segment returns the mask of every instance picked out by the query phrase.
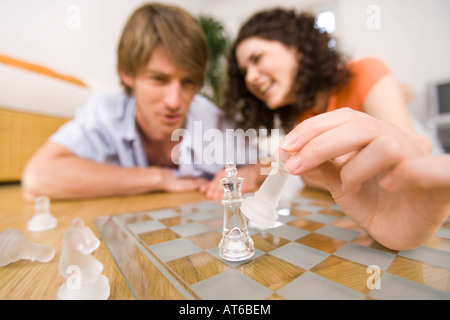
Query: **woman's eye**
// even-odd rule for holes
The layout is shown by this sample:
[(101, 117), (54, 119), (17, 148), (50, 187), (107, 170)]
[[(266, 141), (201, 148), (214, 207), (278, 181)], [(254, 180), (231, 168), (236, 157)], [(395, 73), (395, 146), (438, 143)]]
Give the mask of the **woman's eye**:
[(262, 57), (262, 54), (257, 54), (259, 55), (254, 56), (252, 60), (254, 61), (252, 62), (256, 64), (259, 63)]

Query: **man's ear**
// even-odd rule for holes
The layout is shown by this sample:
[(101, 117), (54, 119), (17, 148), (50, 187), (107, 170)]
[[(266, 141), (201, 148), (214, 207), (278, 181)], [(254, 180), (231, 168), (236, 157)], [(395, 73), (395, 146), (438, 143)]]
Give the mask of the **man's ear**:
[(130, 88), (133, 88), (134, 86), (134, 77), (130, 76), (130, 75), (123, 72), (119, 72), (119, 75), (121, 80), (124, 84)]

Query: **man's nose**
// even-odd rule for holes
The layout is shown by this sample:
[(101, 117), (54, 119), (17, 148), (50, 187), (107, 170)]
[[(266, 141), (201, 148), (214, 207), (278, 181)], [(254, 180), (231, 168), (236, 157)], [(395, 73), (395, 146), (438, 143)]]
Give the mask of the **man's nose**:
[(180, 81), (175, 81), (175, 80), (170, 82), (166, 88), (164, 101), (167, 107), (171, 109), (175, 109), (179, 108), (181, 102), (182, 88)]

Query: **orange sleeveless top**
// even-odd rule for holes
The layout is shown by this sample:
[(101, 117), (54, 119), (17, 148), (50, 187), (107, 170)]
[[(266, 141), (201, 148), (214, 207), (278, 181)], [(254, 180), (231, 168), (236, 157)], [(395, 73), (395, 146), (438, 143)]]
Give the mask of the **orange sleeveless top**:
[[(391, 73), (390, 69), (381, 59), (371, 57), (349, 62), (346, 67), (351, 71), (352, 76), (346, 86), (342, 88), (336, 93), (331, 95), (328, 102), (328, 107), (326, 112), (332, 111), (341, 108), (348, 107), (359, 111), (363, 111), (363, 104), (365, 99), (370, 91), (378, 81), (386, 75)], [(315, 115), (311, 111), (307, 111), (299, 117), (299, 122), (300, 122)]]

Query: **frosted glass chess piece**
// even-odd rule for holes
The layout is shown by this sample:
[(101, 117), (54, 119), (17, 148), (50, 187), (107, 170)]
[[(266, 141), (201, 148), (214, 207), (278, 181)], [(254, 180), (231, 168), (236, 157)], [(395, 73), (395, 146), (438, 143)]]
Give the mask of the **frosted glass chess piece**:
[(63, 238), (63, 242), (61, 255), (59, 263), (59, 272), (63, 277), (67, 279), (60, 287), (57, 292), (57, 300), (104, 300), (108, 299), (110, 293), (109, 280), (102, 274), (103, 265), (90, 254), (99, 247), (100, 242), (89, 228), (85, 226), (82, 219), (76, 218), (73, 222), (71, 228), (65, 231)]
[(4, 266), (22, 259), (25, 259), (33, 261), (46, 262), (52, 260), (55, 254), (55, 250), (53, 247), (30, 242), (23, 231), (9, 228), (3, 231), (0, 235), (0, 267)]
[(224, 208), (223, 235), (219, 245), (219, 256), (223, 259), (230, 261), (240, 261), (248, 259), (252, 257), (254, 253), (254, 243), (248, 233), (246, 217), (241, 212), (240, 208), (242, 202), (241, 189), (244, 178), (237, 177), (237, 171), (235, 163), (227, 163), (225, 169), (226, 177), (220, 180), (225, 193), (223, 202)]
[(284, 165), (290, 155), (287, 153), (282, 153), (277, 161), (272, 162), (272, 167), (271, 171), (259, 189), (254, 196), (246, 198), (243, 202), (241, 208), (242, 213), (250, 220), (261, 227), (270, 228), (274, 226), (278, 216), (277, 207), (282, 194), (283, 188), (289, 175), (289, 173), (285, 170)]
[(57, 220), (50, 212), (50, 199), (46, 196), (40, 196), (35, 199), (35, 212), (33, 217), (28, 221), (27, 226), (27, 230), (31, 232), (40, 232), (49, 230), (54, 229), (57, 225)]

